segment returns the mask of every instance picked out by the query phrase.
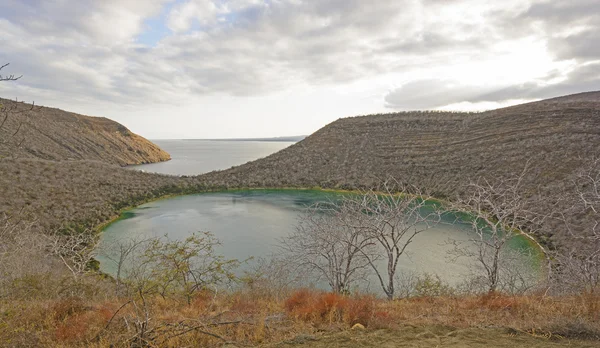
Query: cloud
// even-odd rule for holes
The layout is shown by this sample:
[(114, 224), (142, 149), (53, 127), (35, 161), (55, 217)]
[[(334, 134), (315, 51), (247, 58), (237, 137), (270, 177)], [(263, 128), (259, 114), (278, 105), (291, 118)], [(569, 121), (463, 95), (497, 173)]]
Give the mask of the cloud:
[(478, 88), (474, 86), (468, 86), (462, 85), (457, 82), (431, 79), (429, 80), (420, 80), (407, 83), (400, 87), (389, 92), (385, 97), (386, 107), (390, 108), (406, 110), (425, 109), (432, 109), (467, 99), (478, 93)]
[(542, 28), (541, 30), (548, 36), (549, 46), (559, 59), (576, 59), (583, 60), (600, 58), (600, 50), (594, 42), (600, 42), (600, 3), (596, 0), (579, 0), (577, 1), (548, 1), (536, 3), (520, 16), (521, 21), (533, 22)]
[[(456, 103), (464, 102), (473, 104), (494, 102), (500, 104), (513, 100), (527, 100), (544, 99), (583, 92), (600, 90), (600, 61), (580, 66), (571, 71), (563, 77), (555, 71), (543, 79), (512, 85), (498, 87), (496, 86), (466, 85), (456, 81), (432, 80), (419, 80), (410, 82), (396, 89), (391, 90), (385, 97), (386, 107), (396, 109), (406, 110), (423, 109), (433, 109)], [(558, 78), (562, 79), (557, 82), (548, 82)]]
[(600, 62), (583, 65), (570, 72), (563, 81), (555, 83), (532, 82), (511, 86), (494, 91), (469, 98), (467, 100), (472, 102), (495, 101), (502, 101), (514, 99), (544, 99), (583, 92), (600, 90)]
[(219, 11), (216, 5), (212, 1), (206, 0), (196, 1), (189, 1), (178, 4), (170, 12), (167, 25), (173, 32), (185, 32), (189, 30), (196, 21), (201, 25), (204, 26), (212, 24), (216, 21), (216, 17)]
[[(367, 4), (362, 0), (146, 0), (69, 0), (53, 1), (31, 0), (5, 0), (0, 3), (1, 61), (9, 62), (16, 73), (26, 75), (16, 86), (34, 94), (79, 100), (141, 105), (152, 103), (178, 104), (187, 99), (206, 95), (249, 96), (264, 95), (301, 87), (338, 86), (381, 78), (400, 88), (390, 88), (384, 99), (386, 106), (393, 108), (432, 108), (467, 100), (500, 99), (519, 93), (527, 94), (529, 88), (543, 89), (554, 80), (499, 81), (497, 72), (485, 67), (503, 65), (496, 59), (507, 54), (518, 54), (509, 43), (527, 38), (543, 44), (556, 62), (575, 60), (580, 67), (600, 58), (599, 48), (589, 43), (599, 42), (598, 0), (570, 2), (506, 0), (501, 2), (421, 0), (373, 1)], [(151, 45), (140, 44), (136, 40), (146, 29), (147, 22), (163, 16), (165, 35)], [(567, 91), (597, 86), (592, 82), (579, 81), (569, 78)], [(475, 73), (465, 67), (482, 65)], [(557, 78), (566, 78), (567, 70), (561, 70)], [(549, 61), (547, 71), (557, 69)], [(511, 57), (510, 65), (519, 60)]]

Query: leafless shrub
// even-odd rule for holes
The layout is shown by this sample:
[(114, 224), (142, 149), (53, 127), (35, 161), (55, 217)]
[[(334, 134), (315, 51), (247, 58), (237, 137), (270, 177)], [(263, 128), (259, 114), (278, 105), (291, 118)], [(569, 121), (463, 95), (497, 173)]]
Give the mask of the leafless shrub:
[[(34, 108), (33, 102), (29, 108), (20, 108), (16, 102), (8, 105), (0, 104), (0, 145), (6, 143), (15, 139), (23, 127), (24, 123), (23, 118), (19, 117), (19, 120), (16, 126), (7, 134), (2, 134), (2, 131), (9, 117), (15, 117), (21, 114), (26, 114)], [(0, 75), (0, 82), (7, 81), (14, 81), (18, 80), (23, 76), (7, 75)], [(24, 136), (16, 140), (16, 147), (20, 147), (25, 139)], [(8, 63), (0, 66), (0, 71), (8, 66)]]
[(52, 257), (47, 253), (45, 241), (36, 228), (37, 223), (26, 218), (26, 213), (22, 210), (12, 215), (0, 214), (0, 298), (7, 297), (38, 297), (41, 293), (46, 292), (50, 295), (55, 292), (50, 290), (51, 274), (58, 278), (62, 277), (58, 265)]
[(164, 298), (171, 295), (182, 295), (189, 304), (195, 293), (207, 289), (215, 289), (237, 279), (233, 271), (240, 265), (240, 261), (226, 259), (217, 253), (215, 249), (220, 243), (211, 233), (206, 232), (193, 234), (184, 240), (171, 240), (166, 238), (150, 238), (122, 243), (111, 253), (106, 253), (107, 258), (114, 264), (117, 279), (116, 291), (123, 294), (120, 288), (125, 288), (124, 295), (129, 296), (136, 295), (140, 297), (151, 294), (158, 294)]
[[(575, 194), (565, 194), (568, 208), (559, 214), (559, 218), (564, 224), (569, 233), (571, 242), (561, 244), (554, 254), (556, 273), (554, 280), (559, 292), (570, 292), (597, 293), (600, 289), (600, 159), (592, 160), (578, 172), (574, 180)], [(573, 216), (577, 217), (577, 219), (570, 218)]]
[(508, 242), (526, 230), (530, 230), (545, 218), (531, 211), (530, 208), (535, 205), (535, 197), (527, 197), (522, 191), (523, 179), (527, 171), (527, 166), (520, 175), (505, 179), (500, 179), (494, 182), (484, 179), (469, 184), (465, 196), (459, 197), (449, 205), (451, 210), (457, 214), (458, 221), (469, 224), (474, 237), (470, 238), (466, 241), (451, 240), (450, 243), (455, 247), (450, 251), (454, 259), (464, 257), (477, 261), (475, 266), (482, 272), (471, 276), (471, 284), (475, 289), (482, 288), (489, 292), (503, 291), (516, 292), (521, 292), (530, 287), (531, 276), (524, 265), (518, 265), (524, 258), (524, 252), (516, 250), (508, 250)]
[(81, 232), (70, 230), (61, 230), (45, 235), (47, 242), (47, 248), (49, 253), (59, 258), (63, 264), (69, 271), (75, 280), (87, 273), (94, 268), (92, 263), (97, 252), (94, 248), (96, 240), (96, 234), (89, 230), (85, 230)]
[[(15, 81), (21, 78), (23, 76), (16, 76), (12, 74), (10, 75), (4, 75), (0, 74), (0, 82), (3, 81)], [(8, 66), (11, 63), (7, 63), (1, 66), (0, 67), (0, 71)]]
[(347, 293), (356, 282), (365, 278), (365, 271), (369, 265), (367, 255), (375, 261), (374, 245), (365, 232), (366, 227), (357, 212), (347, 209), (346, 202), (339, 203), (331, 201), (326, 203), (318, 203), (308, 208), (300, 219), (295, 231), (282, 240), (280, 244), (282, 249), (290, 263), (295, 265), (294, 270), (301, 272), (306, 271), (314, 273), (318, 279), (324, 279), (335, 293)]
[(415, 272), (407, 271), (405, 272), (400, 272), (395, 275), (396, 293), (396, 298), (408, 298), (414, 296), (417, 283), (419, 279), (419, 274)]
[(111, 263), (114, 268), (114, 272), (112, 275), (115, 280), (115, 296), (128, 296), (127, 291), (126, 284), (123, 279), (128, 277), (127, 270), (130, 264), (134, 263), (136, 258), (140, 257), (145, 248), (145, 244), (149, 243), (150, 239), (132, 239), (128, 240), (119, 240), (112, 243), (105, 243), (97, 252), (102, 255)]
[(271, 296), (278, 299), (284, 298), (291, 290), (305, 286), (309, 283), (312, 278), (308, 272), (304, 272), (290, 264), (289, 260), (284, 259), (275, 254), (267, 258), (260, 257), (253, 259), (241, 278), (242, 284), (252, 293)]
[[(345, 195), (340, 200), (318, 205), (309, 209), (308, 214), (301, 219), (298, 229), (282, 242), (283, 247), (292, 260), (296, 260), (298, 267), (306, 267), (315, 271), (326, 279), (334, 292), (348, 291), (350, 284), (365, 276), (364, 271), (368, 268), (378, 281), (383, 291), (389, 299), (393, 299), (396, 292), (395, 285), (398, 263), (400, 258), (417, 235), (427, 230), (440, 221), (441, 217), (438, 205), (430, 203), (428, 196), (415, 188), (408, 189), (395, 182), (385, 182), (382, 186), (383, 192), (367, 191)], [(385, 264), (385, 269), (381, 269), (380, 260)]]

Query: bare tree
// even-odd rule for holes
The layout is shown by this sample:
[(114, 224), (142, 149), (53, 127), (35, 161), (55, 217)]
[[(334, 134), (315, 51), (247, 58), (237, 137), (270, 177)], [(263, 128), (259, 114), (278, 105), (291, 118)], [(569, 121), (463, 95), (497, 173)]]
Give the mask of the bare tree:
[(383, 271), (378, 265), (380, 254), (376, 253), (362, 253), (378, 280), (388, 299), (393, 299), (395, 295), (395, 282), (399, 260), (417, 235), (431, 228), (441, 221), (441, 213), (440, 206), (432, 201), (431, 197), (414, 187), (410, 188), (397, 185), (393, 188), (388, 181), (383, 186), (383, 192), (367, 191), (357, 195), (349, 195), (345, 197), (341, 205), (344, 215), (353, 217), (347, 223), (352, 224), (357, 223), (365, 235), (364, 238), (368, 241), (374, 243), (383, 255), (382, 259), (386, 266)]
[[(299, 268), (308, 268), (315, 271), (327, 280), (333, 291), (342, 292), (349, 290), (349, 285), (361, 278), (366, 268), (370, 269), (375, 275), (383, 291), (390, 300), (395, 297), (398, 262), (416, 236), (432, 227), (441, 220), (439, 205), (432, 203), (429, 197), (413, 187), (410, 193), (407, 188), (393, 189), (386, 181), (383, 185), (383, 192), (369, 191), (345, 195), (336, 201), (311, 207), (301, 221), (296, 231), (282, 241), (283, 248)], [(385, 268), (381, 267), (381, 262), (385, 263)]]
[(149, 243), (150, 239), (141, 239), (139, 240), (133, 239), (126, 241), (120, 241), (106, 245), (102, 247), (101, 254), (113, 264), (115, 268), (114, 272), (115, 282), (115, 295), (119, 296), (124, 285), (123, 282), (123, 278), (127, 278), (128, 264), (132, 263), (134, 258), (139, 257), (145, 249), (145, 245)]
[[(35, 106), (34, 102), (29, 106), (24, 108), (19, 105), (18, 101), (15, 100), (15, 102), (12, 102), (8, 105), (0, 103), (0, 131), (6, 127), (6, 123), (10, 116), (14, 117), (23, 114), (25, 114), (33, 110)], [(15, 138), (21, 130), (23, 126), (24, 122), (20, 119), (14, 129), (8, 136), (2, 136), (0, 139), (0, 144), (6, 143), (10, 140)], [(18, 80), (23, 76), (8, 75), (4, 75), (0, 74), (0, 82), (9, 81), (14, 81)], [(16, 146), (19, 147), (21, 146), (25, 138), (23, 137), (17, 142)], [(0, 66), (0, 71), (5, 68), (10, 64), (8, 63)]]
[[(566, 209), (560, 215), (560, 219), (565, 223), (569, 236), (569, 240), (562, 243), (554, 255), (556, 272), (556, 280), (562, 291), (592, 293), (597, 293), (600, 289), (600, 157), (586, 164), (578, 172), (574, 180), (575, 194), (564, 194), (567, 200)], [(575, 224), (580, 225), (575, 228)]]
[[(10, 75), (4, 75), (0, 74), (0, 82), (3, 81), (15, 81), (21, 78), (23, 76), (16, 76), (12, 74)], [(0, 71), (8, 66), (11, 63), (7, 63), (1, 66), (0, 67)]]
[(47, 248), (50, 253), (60, 259), (65, 267), (69, 270), (75, 280), (77, 280), (83, 275), (88, 272), (97, 252), (94, 248), (96, 240), (96, 235), (91, 230), (77, 231), (68, 230), (64, 231), (56, 231), (53, 233), (45, 235), (47, 242)]
[(369, 265), (369, 261), (365, 256), (375, 258), (373, 242), (369, 240), (365, 230), (365, 226), (361, 225), (361, 219), (352, 211), (345, 209), (343, 200), (341, 204), (331, 201), (325, 203), (321, 202), (309, 207), (300, 219), (295, 231), (291, 233), (281, 241), (281, 247), (287, 258), (294, 265), (296, 270), (316, 273), (318, 277), (327, 281), (333, 292), (340, 293), (348, 292), (352, 284), (365, 277), (365, 270)]
[(466, 241), (449, 241), (455, 246), (451, 253), (456, 257), (467, 257), (475, 260), (482, 270), (484, 286), (490, 293), (501, 289), (503, 276), (513, 280), (513, 285), (517, 285), (517, 280), (525, 276), (515, 267), (514, 257), (520, 258), (515, 253), (507, 250), (507, 243), (527, 228), (531, 229), (540, 217), (529, 210), (533, 204), (532, 199), (525, 197), (522, 191), (523, 180), (527, 171), (527, 167), (520, 175), (504, 180), (498, 180), (493, 183), (485, 179), (470, 183), (467, 187), (466, 194), (458, 199), (450, 205), (451, 210), (457, 213), (458, 220), (471, 226), (474, 236)]

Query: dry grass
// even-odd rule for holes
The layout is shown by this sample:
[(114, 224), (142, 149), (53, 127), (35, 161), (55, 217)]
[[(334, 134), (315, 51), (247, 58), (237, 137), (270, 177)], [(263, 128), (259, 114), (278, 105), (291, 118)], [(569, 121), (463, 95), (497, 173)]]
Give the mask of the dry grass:
[(365, 295), (352, 297), (345, 296), (334, 293), (329, 293), (313, 291), (306, 289), (302, 289), (291, 294), (289, 298), (285, 301), (285, 310), (293, 317), (308, 322), (314, 325), (339, 323), (351, 326), (358, 323), (365, 325), (369, 325), (374, 317), (376, 300), (374, 297)]
[(280, 304), (252, 297), (242, 293), (237, 293), (214, 297), (201, 294), (189, 305), (182, 301), (157, 297), (145, 298), (150, 319), (144, 335), (139, 332), (139, 324), (146, 319), (140, 300), (134, 304), (127, 299), (116, 298), (92, 301), (73, 298), (58, 300), (34, 301), (0, 301), (0, 346), (43, 346), (54, 347), (69, 346), (106, 347), (110, 345), (121, 346), (136, 346), (145, 341), (151, 346), (218, 346), (226, 342), (232, 342), (255, 345), (287, 339), (302, 331), (310, 331), (307, 325), (294, 323), (281, 314), (283, 309)]
[(572, 324), (579, 323), (586, 323), (588, 330), (582, 337), (594, 337), (600, 340), (600, 314), (597, 310), (600, 300), (600, 296), (585, 296), (553, 297), (532, 295), (528, 296), (509, 296), (498, 294), (460, 297), (421, 298), (397, 301), (385, 304), (383, 308), (396, 323), (408, 323), (416, 325), (446, 325), (460, 328), (477, 327), (509, 327), (523, 332), (538, 333), (550, 335), (558, 332), (559, 327), (567, 327)]
[(395, 329), (407, 324), (420, 326), (435, 325), (449, 326), (457, 328), (482, 327), (505, 327), (524, 332), (566, 336), (574, 338), (592, 338), (600, 340), (600, 295), (590, 295), (554, 297), (541, 295), (511, 296), (500, 294), (489, 294), (474, 296), (440, 297), (421, 297), (391, 301), (387, 301), (367, 296), (358, 296), (348, 297), (330, 293), (317, 292), (308, 290), (300, 290), (292, 294), (285, 303), (286, 310), (291, 316), (309, 322), (313, 325), (327, 323), (338, 323), (348, 326), (359, 323), (367, 327)]
[[(242, 290), (231, 293), (215, 294), (207, 291), (197, 294), (191, 304), (175, 298), (150, 297), (145, 299), (150, 319), (144, 337), (148, 346), (220, 346), (226, 343), (255, 346), (280, 342), (294, 342), (300, 337), (321, 337), (350, 329), (356, 322), (365, 325), (369, 333), (384, 329), (393, 336), (410, 327), (427, 329), (442, 328), (449, 332), (464, 330), (480, 330), (481, 335), (491, 328), (501, 328), (505, 332), (559, 342), (600, 342), (600, 315), (596, 309), (600, 304), (600, 296), (549, 297), (541, 296), (506, 296), (498, 294), (481, 296), (425, 298), (390, 301), (362, 295), (346, 296), (312, 290), (299, 290), (291, 293), (285, 301)], [(97, 298), (93, 300), (69, 297), (60, 299), (0, 301), (0, 346), (39, 346), (58, 347), (83, 346), (87, 347), (134, 346), (141, 343), (138, 323), (146, 318), (139, 298), (135, 303), (123, 298)]]

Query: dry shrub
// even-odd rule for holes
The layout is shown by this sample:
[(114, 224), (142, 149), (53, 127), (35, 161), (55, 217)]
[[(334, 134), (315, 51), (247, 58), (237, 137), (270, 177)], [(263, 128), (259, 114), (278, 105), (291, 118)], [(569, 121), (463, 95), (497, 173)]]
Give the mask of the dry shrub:
[(542, 331), (549, 333), (549, 336), (557, 336), (565, 338), (573, 339), (596, 340), (600, 340), (600, 328), (592, 325), (588, 322), (579, 318), (574, 319), (572, 318), (562, 318), (558, 319), (553, 323), (547, 326)]
[(230, 297), (230, 310), (241, 313), (245, 314), (249, 314), (258, 313), (263, 311), (267, 308), (264, 308), (264, 303), (257, 298), (244, 293), (234, 295)]
[(107, 322), (112, 318), (114, 314), (114, 310), (108, 306), (104, 305), (106, 306), (102, 306), (97, 310), (99, 315), (102, 319), (103, 321)]
[(359, 323), (364, 325), (368, 325), (371, 321), (373, 319), (375, 306), (375, 300), (372, 296), (362, 295), (351, 299), (347, 301), (344, 314), (344, 321), (349, 324), (352, 325)]
[(52, 307), (53, 317), (56, 322), (55, 327), (55, 339), (59, 342), (78, 342), (85, 341), (92, 338), (110, 319), (114, 312), (107, 306), (100, 306), (96, 308), (90, 306), (86, 306), (81, 299), (75, 298), (71, 298), (58, 301)]
[(62, 342), (70, 342), (80, 340), (85, 337), (87, 333), (90, 326), (89, 323), (89, 319), (87, 313), (83, 313), (68, 317), (64, 322), (60, 323), (56, 326), (55, 336), (57, 341)]
[[(496, 326), (512, 328), (518, 331), (549, 337), (579, 339), (600, 339), (600, 324), (597, 313), (588, 313), (596, 298), (588, 297), (510, 296), (495, 294), (477, 296), (420, 298), (391, 301), (358, 295), (350, 296), (305, 289), (291, 293), (285, 302), (270, 296), (259, 296), (241, 292), (199, 295), (190, 306), (179, 298), (145, 297), (151, 320), (150, 324), (157, 336), (151, 340), (156, 346), (217, 346), (224, 341), (196, 330), (176, 335), (198, 325), (201, 330), (211, 332), (233, 343), (243, 345), (262, 344), (290, 339), (300, 334), (312, 334), (316, 330), (336, 330), (360, 323), (371, 329), (398, 329), (400, 325), (430, 326), (429, 325), (460, 328)], [(107, 323), (127, 299), (120, 298), (86, 299), (74, 297), (54, 300), (0, 301), (0, 346), (7, 341), (10, 346), (90, 346), (128, 345), (127, 341), (137, 333), (133, 324), (140, 314), (132, 303), (122, 308), (107, 328)]]
[(581, 302), (587, 313), (587, 315), (596, 319), (600, 320), (600, 294), (594, 293), (585, 293), (581, 295)]
[(498, 293), (489, 293), (479, 297), (479, 300), (476, 302), (479, 308), (486, 308), (493, 311), (504, 310), (516, 310), (527, 305), (523, 299), (523, 298), (516, 296), (509, 296)]
[(51, 312), (55, 321), (63, 321), (74, 315), (84, 312), (90, 309), (89, 307), (85, 305), (82, 299), (78, 298), (67, 298), (58, 301), (51, 306)]
[(312, 295), (311, 291), (307, 289), (301, 289), (294, 292), (288, 297), (285, 302), (285, 307), (286, 311), (291, 312), (295, 312), (300, 307), (305, 305), (309, 300)]
[(325, 323), (342, 323), (350, 325), (360, 323), (367, 326), (373, 318), (375, 305), (375, 300), (369, 296), (361, 296), (349, 297), (334, 293), (328, 293), (303, 289), (295, 292), (285, 301), (285, 308), (287, 312), (296, 318), (316, 324)]

